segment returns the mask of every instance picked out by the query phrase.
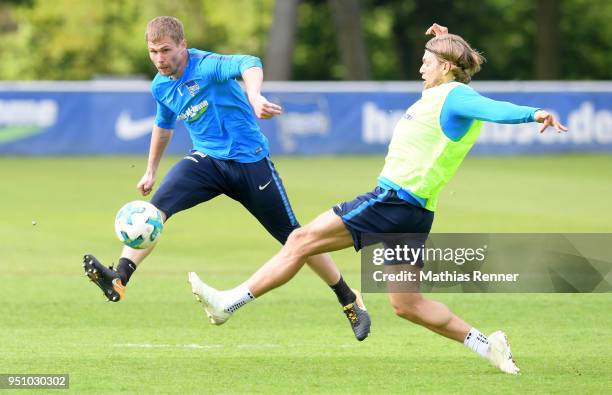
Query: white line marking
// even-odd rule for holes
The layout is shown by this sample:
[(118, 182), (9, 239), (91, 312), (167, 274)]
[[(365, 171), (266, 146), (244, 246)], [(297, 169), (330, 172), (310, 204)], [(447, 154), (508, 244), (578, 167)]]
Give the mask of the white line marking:
[(236, 347), (243, 349), (246, 348), (252, 349), (265, 348), (278, 348), (281, 346), (277, 344), (241, 344)]
[(113, 347), (130, 348), (181, 348), (204, 349), (211, 349), (222, 348), (224, 345), (216, 344), (211, 345), (189, 344), (178, 344), (174, 345), (168, 344), (140, 344), (129, 343), (125, 344), (114, 344)]

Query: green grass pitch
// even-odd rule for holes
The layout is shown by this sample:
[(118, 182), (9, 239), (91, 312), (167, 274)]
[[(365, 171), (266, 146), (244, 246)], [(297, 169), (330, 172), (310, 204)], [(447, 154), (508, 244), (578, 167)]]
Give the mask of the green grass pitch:
[[(179, 215), (167, 223), (156, 252), (139, 268), (129, 285), (126, 300), (118, 304), (106, 303), (100, 291), (84, 277), (80, 263), (83, 252), (92, 252), (108, 265), (117, 259), (121, 246), (113, 234), (113, 218), (120, 205), (138, 198), (135, 187), (145, 166), (146, 157), (0, 158), (0, 373), (70, 373), (70, 391), (81, 393), (493, 393), (610, 393), (612, 389), (612, 294), (438, 294), (429, 296), (447, 303), (451, 309), (484, 332), (505, 328), (523, 373), (516, 378), (498, 372), (471, 351), (394, 316), (383, 293), (364, 295), (373, 320), (371, 337), (362, 343), (356, 342), (332, 292), (306, 268), (292, 282), (242, 309), (224, 327), (209, 326), (187, 283), (187, 271), (194, 270), (213, 286), (224, 288), (239, 283), (280, 247), (239, 204), (223, 196)], [(612, 232), (612, 155), (572, 155), (568, 156), (469, 158), (443, 193), (434, 226), (434, 232)], [(277, 158), (276, 163), (298, 216), (305, 223), (334, 204), (370, 190), (383, 163), (383, 155), (368, 157)], [(359, 257), (352, 249), (332, 254), (350, 284), (359, 285)], [(160, 178), (177, 158), (164, 158)]]

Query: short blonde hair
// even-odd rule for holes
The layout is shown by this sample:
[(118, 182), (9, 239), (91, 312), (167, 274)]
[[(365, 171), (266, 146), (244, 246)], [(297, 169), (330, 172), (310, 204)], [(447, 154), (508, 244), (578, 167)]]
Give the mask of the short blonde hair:
[(179, 19), (171, 16), (159, 16), (148, 22), (145, 32), (145, 42), (156, 42), (164, 38), (170, 38), (177, 44), (181, 43), (184, 39), (184, 33), (183, 26)]
[(432, 53), (442, 62), (447, 62), (451, 64), (451, 71), (457, 81), (467, 84), (471, 81), (471, 77), (480, 70), (481, 64), (486, 60), (479, 52), (473, 49), (462, 37), (452, 34), (446, 34), (444, 35), (439, 35), (429, 40), (425, 46), (426, 50)]

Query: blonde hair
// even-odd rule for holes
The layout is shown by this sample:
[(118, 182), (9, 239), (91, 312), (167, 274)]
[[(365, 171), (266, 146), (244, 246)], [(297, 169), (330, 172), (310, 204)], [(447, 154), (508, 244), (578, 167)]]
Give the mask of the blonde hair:
[(184, 32), (182, 23), (177, 18), (169, 16), (159, 16), (150, 21), (147, 25), (145, 32), (145, 41), (150, 42), (156, 42), (164, 38), (171, 38), (176, 44), (180, 44), (184, 39)]
[(426, 50), (432, 53), (442, 62), (447, 62), (451, 64), (451, 71), (457, 81), (467, 84), (471, 81), (471, 77), (480, 70), (481, 64), (486, 60), (479, 52), (473, 49), (462, 37), (452, 34), (446, 34), (444, 35), (439, 35), (429, 40), (425, 46)]

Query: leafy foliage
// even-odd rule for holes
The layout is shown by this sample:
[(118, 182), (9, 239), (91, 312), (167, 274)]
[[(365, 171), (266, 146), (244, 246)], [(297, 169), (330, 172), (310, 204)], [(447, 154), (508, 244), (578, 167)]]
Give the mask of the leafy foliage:
[[(158, 0), (107, 0), (103, 2), (90, 2), (75, 0), (38, 1), (34, 0), (9, 0), (0, 4), (0, 37), (5, 45), (0, 54), (0, 72), (4, 79), (89, 79), (100, 75), (139, 76), (150, 78), (156, 73), (149, 61), (143, 39), (144, 27), (149, 20), (158, 15), (175, 15), (183, 21), (189, 46), (225, 53), (248, 53), (263, 57), (274, 10), (274, 0), (242, 0), (220, 3), (207, 0), (184, 0), (177, 2)], [(373, 79), (384, 80), (418, 79), (418, 70), (426, 37), (423, 32), (434, 21), (446, 25), (463, 36), (476, 48), (483, 52), (488, 62), (477, 77), (482, 80), (531, 79), (535, 77), (535, 56), (537, 49), (537, 0), (480, 0), (476, 8), (473, 0), (362, 0), (362, 23)], [(612, 47), (612, 2), (605, 0), (559, 0), (559, 59), (549, 59), (558, 64), (562, 79), (612, 79)], [(293, 57), (293, 78), (299, 80), (335, 80), (343, 78), (347, 66), (341, 63), (333, 12), (326, 0), (303, 0), (299, 8), (296, 48)]]

